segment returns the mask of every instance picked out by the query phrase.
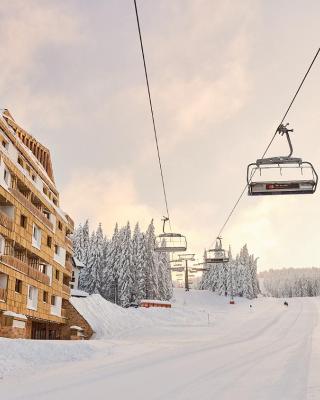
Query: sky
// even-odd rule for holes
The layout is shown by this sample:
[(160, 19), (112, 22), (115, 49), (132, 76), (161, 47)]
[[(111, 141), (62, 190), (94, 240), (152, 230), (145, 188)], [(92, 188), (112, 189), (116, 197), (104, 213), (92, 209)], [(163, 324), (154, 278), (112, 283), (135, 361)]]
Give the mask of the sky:
[[(188, 236), (189, 252), (195, 252), (200, 259), (204, 249), (210, 247), (246, 182), (246, 166), (261, 156), (291, 100), (320, 43), (320, 3), (316, 1), (272, 0), (268, 1), (250, 0), (233, 1), (199, 0), (137, 0), (140, 18), (173, 229)], [(133, 0), (56, 0), (0, 1), (1, 39), (0, 107), (9, 109), (18, 123), (50, 149), (62, 207), (78, 224), (88, 218), (93, 229), (100, 221), (109, 238), (116, 222), (124, 225), (128, 219), (133, 226), (138, 220), (144, 229), (153, 217), (159, 232), (165, 211), (135, 18)], [(259, 257), (259, 270), (284, 267), (311, 267), (320, 265), (319, 238), (320, 209), (318, 193), (312, 195), (257, 198), (244, 196), (222, 234), (225, 248), (230, 244), (235, 255), (246, 242), (250, 252)], [(293, 135), (294, 155), (309, 161), (320, 171), (319, 103), (320, 99), (320, 57), (286, 119), (294, 129)], [(273, 156), (285, 154), (287, 149), (284, 139), (278, 136), (267, 155)]]

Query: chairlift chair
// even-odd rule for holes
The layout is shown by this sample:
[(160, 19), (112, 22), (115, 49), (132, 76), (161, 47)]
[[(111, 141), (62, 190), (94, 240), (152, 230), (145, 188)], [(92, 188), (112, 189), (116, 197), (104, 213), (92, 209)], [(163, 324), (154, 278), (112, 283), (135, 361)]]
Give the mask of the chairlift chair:
[[(254, 163), (249, 164), (247, 169), (248, 196), (269, 195), (305, 194), (313, 194), (316, 190), (318, 180), (318, 176), (312, 164), (308, 161), (304, 161), (300, 158), (292, 157), (293, 149), (289, 134), (294, 129), (287, 129), (288, 124), (284, 125), (281, 124), (278, 128), (277, 132), (283, 136), (285, 133), (290, 150), (289, 156), (283, 156), (259, 159)], [(282, 171), (291, 172), (295, 172), (300, 171), (300, 178), (290, 179), (261, 180), (262, 181), (252, 179), (257, 176), (257, 171), (261, 177), (261, 174), (275, 169), (279, 170), (282, 175)]]
[(187, 247), (187, 242), (186, 237), (179, 233), (166, 233), (165, 230), (165, 225), (169, 218), (165, 217), (161, 220), (163, 220), (163, 233), (156, 237), (154, 250), (157, 252), (181, 252), (186, 251)]
[(229, 262), (229, 259), (225, 251), (222, 246), (222, 239), (221, 237), (217, 237), (216, 243), (214, 249), (209, 249), (206, 254), (205, 263), (206, 264), (212, 264), (225, 263)]

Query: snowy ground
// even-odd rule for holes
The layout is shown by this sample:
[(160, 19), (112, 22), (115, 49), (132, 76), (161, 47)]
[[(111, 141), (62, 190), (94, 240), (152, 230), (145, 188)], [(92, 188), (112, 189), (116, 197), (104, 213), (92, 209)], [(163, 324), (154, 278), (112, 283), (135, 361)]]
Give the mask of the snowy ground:
[(241, 400), (320, 400), (320, 298), (308, 298), (290, 299), (288, 308), (284, 308), (282, 299), (260, 298), (251, 302), (240, 298), (234, 306), (227, 304), (226, 299), (207, 292), (192, 291), (188, 293), (178, 289), (175, 293), (176, 301), (173, 309), (130, 309), (124, 310), (103, 301), (97, 296), (82, 300), (74, 300), (75, 306), (81, 309), (96, 331), (95, 339), (88, 342), (42, 342), (0, 339), (0, 399), (43, 400), (85, 399), (176, 400), (198, 399)]

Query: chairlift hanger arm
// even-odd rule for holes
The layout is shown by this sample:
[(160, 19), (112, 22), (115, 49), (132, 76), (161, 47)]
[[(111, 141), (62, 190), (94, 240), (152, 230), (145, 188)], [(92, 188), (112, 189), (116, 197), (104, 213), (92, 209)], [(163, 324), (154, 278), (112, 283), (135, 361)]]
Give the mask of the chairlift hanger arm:
[(277, 133), (281, 134), (281, 136), (286, 135), (286, 138), (289, 146), (290, 152), (288, 156), (286, 157), (290, 158), (292, 156), (293, 152), (293, 148), (291, 140), (289, 133), (289, 132), (293, 132), (293, 129), (289, 129), (286, 127), (290, 124), (288, 123), (285, 125), (284, 125), (281, 123), (278, 128)]
[[(312, 61), (309, 66), (300, 83), (292, 99), (281, 120), (280, 125), (281, 125), (286, 118), (292, 106), (302, 87), (306, 79), (320, 52), (320, 48), (318, 48), (314, 56)], [(225, 227), (229, 221), (238, 205), (240, 202), (248, 187), (248, 181), (245, 186), (242, 190), (239, 196), (236, 200), (233, 206), (227, 216), (225, 221), (221, 227), (218, 236), (222, 233)], [(262, 156), (262, 158), (264, 158), (274, 139), (277, 133), (277, 130), (273, 135), (264, 152)]]

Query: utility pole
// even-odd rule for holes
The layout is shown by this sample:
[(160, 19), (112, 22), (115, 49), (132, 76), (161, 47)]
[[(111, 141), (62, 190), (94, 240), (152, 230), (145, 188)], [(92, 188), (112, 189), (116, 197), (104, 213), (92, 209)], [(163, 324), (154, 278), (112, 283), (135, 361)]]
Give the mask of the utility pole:
[[(193, 270), (196, 268), (190, 267), (188, 265), (188, 261), (195, 261), (195, 257), (194, 259), (195, 254), (179, 254), (177, 259), (169, 261), (175, 263), (176, 263), (170, 270), (174, 271), (175, 272), (184, 272), (185, 277), (185, 291), (189, 291), (190, 290), (189, 281), (189, 268)], [(185, 262), (185, 266), (181, 265), (184, 260)]]
[(185, 263), (185, 291), (189, 291), (189, 284), (188, 269), (188, 261), (186, 258)]

